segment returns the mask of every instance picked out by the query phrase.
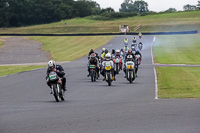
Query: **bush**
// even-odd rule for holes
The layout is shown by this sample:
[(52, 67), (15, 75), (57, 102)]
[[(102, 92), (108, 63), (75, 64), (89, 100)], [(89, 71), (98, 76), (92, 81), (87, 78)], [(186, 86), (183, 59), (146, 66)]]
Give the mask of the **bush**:
[(112, 12), (108, 13), (103, 13), (99, 15), (87, 17), (90, 19), (95, 20), (111, 20), (123, 18), (136, 16), (139, 14), (135, 13), (127, 13), (121, 12), (123, 13), (115, 12)]

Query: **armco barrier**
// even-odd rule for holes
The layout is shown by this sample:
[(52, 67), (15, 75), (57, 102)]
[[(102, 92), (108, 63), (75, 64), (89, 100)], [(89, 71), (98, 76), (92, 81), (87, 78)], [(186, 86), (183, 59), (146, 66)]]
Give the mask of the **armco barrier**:
[[(138, 35), (138, 33), (132, 32), (128, 33), (91, 33), (75, 34), (0, 34), (0, 36), (100, 36), (115, 35)], [(199, 32), (196, 30), (194, 31), (190, 31), (174, 32), (158, 32), (146, 33), (142, 33), (142, 35), (170, 35), (185, 34), (196, 34)]]

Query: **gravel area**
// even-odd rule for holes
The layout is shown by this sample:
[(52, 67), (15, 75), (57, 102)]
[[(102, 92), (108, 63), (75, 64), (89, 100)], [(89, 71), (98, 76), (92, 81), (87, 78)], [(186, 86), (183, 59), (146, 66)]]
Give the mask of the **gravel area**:
[(29, 40), (24, 37), (7, 37), (9, 38), (4, 38), (5, 42), (3, 46), (0, 49), (0, 64), (15, 64), (32, 63), (47, 62), (50, 58), (50, 54), (47, 52), (42, 50), (42, 44), (32, 40)]

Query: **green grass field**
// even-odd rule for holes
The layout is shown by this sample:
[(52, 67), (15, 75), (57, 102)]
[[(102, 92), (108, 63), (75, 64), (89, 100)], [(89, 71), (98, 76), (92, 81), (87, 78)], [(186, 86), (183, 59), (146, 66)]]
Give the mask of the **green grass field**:
[(4, 44), (2, 43), (4, 42), (0, 41), (0, 47)]
[(158, 36), (156, 37), (156, 41), (154, 44), (153, 50), (155, 58), (155, 62), (157, 63), (168, 64), (200, 64), (200, 35), (198, 34), (196, 35), (180, 35), (162, 36)]
[(44, 65), (40, 66), (0, 66), (0, 76), (4, 76), (7, 75), (21, 72), (26, 71), (33, 70), (34, 69), (46, 67), (47, 66), (42, 66)]
[(159, 90), (158, 92), (159, 98), (164, 98), (162, 99), (171, 98), (200, 98), (200, 67), (157, 67), (156, 70), (157, 70), (158, 82), (158, 86)]
[[(87, 18), (76, 18), (68, 20), (64, 20), (59, 22), (47, 24), (31, 26), (28, 26), (16, 28), (0, 28), (0, 33), (88, 33), (115, 32), (119, 32), (119, 25), (129, 25), (131, 31), (134, 31), (134, 27), (140, 24), (142, 24), (141, 30), (140, 28), (139, 31), (146, 32), (168, 31), (179, 31), (196, 30), (200, 30), (200, 11), (191, 11), (189, 12), (181, 12), (165, 14), (150, 15), (144, 16), (138, 16), (120, 19), (109, 21), (101, 21), (91, 20)], [(67, 25), (65, 25), (65, 22), (67, 22)]]
[(82, 37), (78, 36), (80, 37), (28, 37), (31, 39), (41, 42), (43, 45), (43, 49), (50, 52), (51, 55), (53, 59), (54, 59), (57, 61), (72, 61), (79, 58), (84, 56), (88, 54), (91, 48), (92, 49), (96, 49), (110, 41), (113, 37), (114, 36), (92, 36)]

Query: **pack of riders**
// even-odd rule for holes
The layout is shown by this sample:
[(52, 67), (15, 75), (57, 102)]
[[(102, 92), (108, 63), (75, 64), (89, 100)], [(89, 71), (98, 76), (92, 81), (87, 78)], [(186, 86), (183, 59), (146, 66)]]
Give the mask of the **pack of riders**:
[[(90, 75), (90, 65), (94, 65), (98, 73), (100, 72), (101, 74), (104, 78), (103, 80), (105, 80), (105, 75), (104, 69), (101, 69), (106, 62), (108, 62), (111, 64), (112, 68), (111, 70), (112, 74), (112, 79), (115, 80), (116, 80), (115, 75), (116, 77), (116, 72), (114, 69), (114, 63), (113, 59), (117, 58), (122, 59), (124, 59), (124, 61), (122, 62), (126, 63), (126, 61), (131, 61), (135, 62), (136, 60), (136, 55), (140, 55), (140, 61), (141, 63), (142, 56), (139, 50), (136, 50), (136, 48), (131, 46), (131, 49), (129, 49), (128, 44), (128, 38), (125, 38), (124, 41), (124, 48), (115, 50), (116, 49), (112, 49), (111, 53), (109, 53), (108, 49), (104, 48), (103, 47), (101, 53), (100, 58), (97, 52), (95, 52), (92, 48), (89, 52), (88, 57), (88, 68), (87, 70), (89, 74), (86, 76), (89, 77)], [(51, 71), (56, 72), (56, 73), (61, 80), (62, 82), (62, 87), (63, 91), (66, 91), (66, 82), (65, 73), (63, 67), (60, 65), (56, 64), (54, 60), (50, 60), (48, 63), (48, 66), (46, 76), (46, 80), (47, 84), (51, 89), (51, 84), (49, 81), (49, 75)], [(136, 43), (136, 37), (133, 37), (132, 42)], [(51, 90), (51, 95), (52, 93), (52, 88)], [(138, 44), (142, 44), (141, 42)], [(141, 35), (140, 32), (139, 35)]]

